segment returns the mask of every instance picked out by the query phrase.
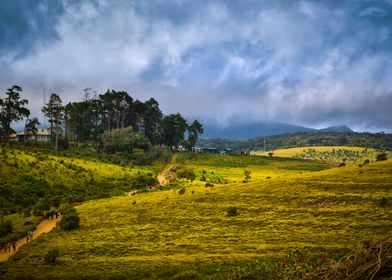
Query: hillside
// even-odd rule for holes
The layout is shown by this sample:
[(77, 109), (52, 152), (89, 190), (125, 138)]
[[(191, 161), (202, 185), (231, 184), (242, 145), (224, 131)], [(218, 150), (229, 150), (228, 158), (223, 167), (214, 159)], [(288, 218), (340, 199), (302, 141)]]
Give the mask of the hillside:
[(224, 149), (228, 148), (237, 151), (273, 150), (273, 149), (293, 147), (314, 146), (349, 146), (364, 147), (380, 149), (392, 150), (392, 134), (374, 133), (341, 132), (340, 132), (304, 132), (300, 133), (294, 133), (261, 137), (244, 140), (232, 140), (219, 138), (211, 139), (203, 138), (198, 140), (198, 145), (201, 147), (216, 147)]
[[(230, 274), (230, 268), (239, 267), (245, 269), (247, 262), (281, 260), (294, 253), (307, 260), (325, 254), (331, 257), (340, 256), (356, 245), (358, 241), (384, 235), (392, 230), (392, 210), (389, 206), (392, 177), (392, 160), (367, 164), (360, 169), (356, 164), (338, 168), (325, 164), (300, 160), (276, 159), (246, 156), (210, 155), (191, 155), (184, 153), (177, 155), (175, 165), (178, 170), (185, 169), (192, 170), (197, 177), (192, 182), (182, 178), (170, 190), (144, 193), (131, 197), (123, 196), (86, 202), (77, 207), (81, 220), (81, 228), (70, 232), (57, 229), (21, 249), (0, 270), (3, 279), (14, 279), (22, 275), (28, 277), (65, 279), (74, 278), (115, 279), (235, 279), (234, 274)], [(51, 249), (60, 249), (60, 257), (57, 265), (43, 265), (42, 258)], [(279, 265), (265, 268), (281, 276), (288, 272)], [(228, 215), (230, 208), (236, 208), (237, 215)], [(244, 174), (247, 169), (251, 177), (245, 180)], [(185, 186), (185, 191), (178, 191)]]
[(353, 132), (350, 128), (344, 125), (340, 126), (333, 126), (320, 129), (320, 130), (312, 128), (301, 126), (284, 123), (275, 123), (253, 122), (243, 124), (231, 124), (225, 127), (221, 127), (215, 124), (207, 123), (205, 124), (203, 137), (208, 138), (240, 139), (247, 139), (257, 137), (263, 137), (267, 136), (291, 133), (306, 132)]
[[(250, 155), (268, 156), (273, 155), (271, 156), (279, 157), (317, 160), (321, 161), (345, 163), (356, 163), (361, 164), (368, 161), (376, 161), (379, 153), (376, 149), (360, 147), (342, 146), (312, 146), (308, 147), (302, 147), (288, 148), (278, 149), (271, 151), (251, 151)], [(392, 154), (391, 152), (386, 152), (387, 157), (391, 158)]]
[(71, 203), (123, 194), (123, 193), (140, 186), (135, 186), (145, 177), (154, 177), (158, 170), (162, 167), (162, 163), (157, 163), (153, 166), (139, 166), (114, 164), (98, 161), (98, 156), (94, 159), (84, 159), (80, 156), (72, 156), (58, 155), (48, 150), (18, 146), (1, 146), (0, 151), (0, 207), (2, 215), (18, 212), (33, 211), (38, 215), (52, 206), (57, 206), (61, 203)]

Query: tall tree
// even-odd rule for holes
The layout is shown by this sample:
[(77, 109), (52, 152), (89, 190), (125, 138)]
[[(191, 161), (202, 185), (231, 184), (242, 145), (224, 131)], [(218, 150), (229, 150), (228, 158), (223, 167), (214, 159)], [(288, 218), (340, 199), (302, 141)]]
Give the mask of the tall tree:
[[(59, 138), (60, 134), (61, 126), (63, 118), (64, 107), (63, 107), (61, 98), (56, 94), (52, 93), (48, 102), (42, 109), (42, 111), (44, 114), (49, 120), (51, 127), (51, 134), (52, 142), (54, 142), (56, 151), (58, 148)], [(55, 138), (53, 137), (54, 133), (54, 129), (55, 131)]]
[(10, 134), (14, 132), (14, 131), (11, 127), (12, 122), (17, 121), (21, 121), (24, 117), (28, 117), (30, 115), (30, 111), (24, 107), (27, 103), (28, 105), (28, 100), (20, 98), (20, 93), (23, 91), (22, 88), (16, 85), (13, 85), (12, 88), (7, 89), (6, 93), (6, 97), (3, 99), (0, 98), (0, 126), (1, 131), (0, 140), (8, 141)]
[(113, 90), (111, 91), (108, 90), (105, 94), (99, 96), (102, 101), (103, 110), (104, 116), (104, 120), (106, 125), (106, 129), (110, 131), (115, 128), (123, 128), (130, 124), (126, 124), (127, 117), (129, 117), (130, 110), (132, 106), (133, 101), (132, 97), (129, 96), (127, 92), (117, 92)]
[(184, 134), (187, 128), (187, 123), (185, 119), (178, 113), (176, 114), (172, 114), (164, 117), (163, 122), (163, 132), (164, 130), (163, 140), (164, 144), (171, 148), (173, 147), (177, 147), (181, 144), (184, 139)]
[(153, 98), (148, 99), (144, 104), (144, 118), (143, 116), (144, 124), (144, 132), (145, 136), (149, 139), (151, 143), (155, 145), (161, 143), (162, 133), (161, 129), (162, 123), (162, 119), (163, 115), (159, 107), (159, 103)]
[(38, 127), (40, 124), (39, 119), (35, 117), (31, 119), (29, 118), (27, 119), (25, 125), (24, 134), (25, 142), (29, 137), (30, 135), (34, 135), (35, 139), (35, 141), (37, 141)]
[(199, 135), (201, 135), (204, 131), (201, 123), (199, 123), (196, 119), (190, 126), (189, 124), (187, 128), (188, 134), (187, 145), (187, 149), (193, 151), (194, 148), (198, 139)]

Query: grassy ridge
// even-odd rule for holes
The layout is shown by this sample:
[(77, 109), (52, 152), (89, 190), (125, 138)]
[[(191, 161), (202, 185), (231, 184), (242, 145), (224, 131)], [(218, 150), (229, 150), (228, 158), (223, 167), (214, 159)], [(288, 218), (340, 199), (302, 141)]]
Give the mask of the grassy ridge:
[[(392, 161), (372, 163), (360, 168), (355, 165), (312, 172), (308, 162), (296, 160), (284, 160), (254, 159), (250, 157), (230, 157), (224, 164), (220, 155), (191, 158), (185, 154), (177, 157), (177, 163), (199, 172), (204, 169), (210, 177), (221, 176), (226, 182), (207, 189), (198, 178), (192, 183), (188, 182), (185, 194), (180, 195), (176, 189), (142, 194), (132, 197), (118, 197), (87, 202), (77, 207), (81, 220), (81, 229), (71, 232), (65, 232), (58, 229), (46, 236), (24, 247), (3, 268), (3, 277), (10, 278), (28, 274), (44, 278), (95, 277), (125, 277), (158, 279), (167, 278), (187, 279), (191, 277), (203, 279), (216, 276), (217, 270), (228, 265), (262, 259), (272, 259), (285, 256), (292, 249), (298, 249), (307, 255), (318, 255), (323, 252), (332, 255), (346, 250), (360, 240), (385, 234), (392, 231), (392, 208), (379, 203), (384, 196), (389, 202), (392, 185)], [(42, 257), (52, 248), (60, 249), (60, 263), (53, 267), (42, 265)], [(251, 171), (252, 177), (248, 183), (242, 183), (244, 167)], [(234, 217), (227, 216), (228, 207), (236, 207), (239, 215)], [(296, 170), (287, 166), (295, 167), (299, 165), (308, 166), (308, 170)]]
[(53, 155), (47, 154), (39, 150), (33, 149), (23, 149), (4, 147), (0, 149), (0, 208), (3, 214), (13, 213), (45, 204), (50, 205), (67, 202), (76, 202), (122, 194), (125, 191), (131, 191), (134, 176), (140, 173), (150, 173), (152, 176), (160, 166), (143, 167), (123, 166), (99, 162), (95, 162), (83, 159)]

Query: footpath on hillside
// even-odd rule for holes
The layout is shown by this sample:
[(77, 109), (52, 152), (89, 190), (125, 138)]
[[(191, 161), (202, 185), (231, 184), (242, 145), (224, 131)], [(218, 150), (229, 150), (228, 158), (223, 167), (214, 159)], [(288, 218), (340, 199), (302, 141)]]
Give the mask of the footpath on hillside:
[(165, 165), (165, 166), (157, 176), (157, 178), (161, 186), (165, 186), (167, 182), (167, 178), (171, 171), (170, 171), (173, 166), (175, 165), (176, 161), (176, 154), (174, 154), (171, 159), (170, 162)]
[[(59, 223), (60, 219), (53, 219), (49, 220), (45, 220), (38, 224), (36, 229), (33, 233), (33, 240), (29, 242), (34, 242), (34, 240), (44, 233), (48, 233), (49, 232), (56, 227), (58, 221)], [(11, 247), (11, 252), (4, 253), (3, 249), (0, 253), (0, 262), (2, 262), (7, 261), (9, 257), (13, 255), (15, 253)], [(18, 240), (16, 246), (16, 250), (17, 252), (19, 248), (27, 243), (26, 238), (25, 238)]]

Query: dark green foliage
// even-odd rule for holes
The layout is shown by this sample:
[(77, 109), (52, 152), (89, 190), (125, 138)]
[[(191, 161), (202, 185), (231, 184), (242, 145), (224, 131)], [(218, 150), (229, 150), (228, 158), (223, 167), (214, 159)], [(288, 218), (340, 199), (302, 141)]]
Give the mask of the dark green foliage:
[(62, 214), (62, 218), (60, 222), (60, 227), (65, 230), (71, 230), (76, 229), (80, 227), (79, 222), (80, 221), (78, 213), (77, 213), (75, 208), (69, 208), (65, 210), (64, 210)]
[(371, 162), (369, 161), (371, 160), (367, 159), (365, 161), (364, 159), (363, 165), (368, 164)]
[(176, 171), (176, 175), (178, 178), (187, 179), (191, 181), (195, 180), (196, 176), (193, 171), (194, 170), (190, 169), (184, 167), (182, 168), (178, 168)]
[(208, 181), (205, 185), (205, 187), (214, 187), (214, 184), (213, 184), (209, 182)]
[(187, 126), (188, 134), (188, 138), (186, 142), (186, 148), (191, 151), (193, 151), (199, 136), (200, 135), (204, 132), (203, 127), (196, 119), (193, 123)]
[(167, 146), (171, 148), (173, 147), (177, 147), (181, 144), (184, 139), (184, 134), (187, 128), (187, 123), (185, 119), (181, 116), (182, 115), (178, 113), (176, 114), (172, 114), (164, 117), (163, 122), (163, 143), (167, 145)]
[(23, 214), (24, 212), (24, 217), (30, 217), (31, 215), (31, 209), (27, 208), (25, 210), (24, 208)]
[(1, 221), (0, 224), (0, 237), (6, 236), (7, 235), (10, 233), (12, 233), (13, 229), (12, 222), (8, 220), (6, 221)]
[(227, 211), (227, 216), (229, 217), (233, 217), (238, 215), (238, 211), (236, 207), (230, 207)]
[(346, 165), (344, 162), (342, 164), (341, 162), (338, 166), (338, 167), (342, 167)]
[(306, 146), (337, 146), (344, 145), (339, 142), (344, 138), (345, 140), (345, 145), (352, 146), (366, 147), (380, 149), (387, 149), (392, 150), (392, 134), (374, 133), (341, 132), (340, 132), (305, 132), (301, 133), (295, 133), (278, 135), (256, 138), (245, 140), (229, 140), (217, 138), (215, 139), (198, 139), (198, 145), (202, 147), (219, 147), (223, 149), (231, 149), (235, 151), (265, 150), (264, 140), (267, 144), (268, 149), (273, 149)]
[(377, 153), (376, 160), (377, 161), (384, 161), (388, 159), (387, 154), (385, 153), (379, 153), (378, 155)]
[(50, 249), (44, 257), (44, 264), (48, 264), (49, 265), (54, 264), (56, 263), (58, 258), (60, 255), (60, 251), (57, 249)]
[(185, 194), (186, 190), (185, 188), (181, 188), (178, 193), (181, 195)]
[(21, 87), (15, 85), (11, 88), (7, 89), (6, 93), (6, 97), (3, 99), (0, 98), (0, 141), (8, 141), (10, 134), (14, 132), (10, 125), (14, 122), (22, 120), (24, 117), (28, 117), (30, 115), (30, 111), (24, 107), (29, 102), (25, 99), (21, 99), (19, 94), (23, 91)]
[(389, 204), (389, 202), (387, 198), (386, 197), (382, 197), (379, 202), (379, 206), (383, 208), (386, 208)]
[(146, 174), (139, 174), (135, 177), (133, 178), (132, 183), (131, 182), (133, 188), (138, 189), (143, 189), (147, 188), (148, 189), (157, 186), (159, 183), (156, 177), (151, 174), (150, 175)]
[(251, 178), (250, 173), (251, 175), (251, 171), (247, 170), (244, 171), (245, 181), (249, 181)]
[(118, 152), (132, 153), (133, 149), (138, 148), (145, 150), (149, 148), (150, 144), (149, 140), (140, 132), (135, 132), (132, 126), (124, 128), (114, 129), (111, 131), (105, 131), (102, 137), (104, 147), (104, 151), (111, 154)]

